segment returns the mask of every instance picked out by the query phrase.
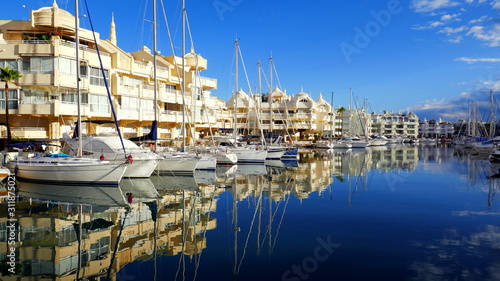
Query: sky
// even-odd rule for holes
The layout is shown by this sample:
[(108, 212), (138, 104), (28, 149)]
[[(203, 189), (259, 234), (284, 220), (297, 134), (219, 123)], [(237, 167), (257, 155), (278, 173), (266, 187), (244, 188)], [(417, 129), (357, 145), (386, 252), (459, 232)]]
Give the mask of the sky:
[[(490, 113), (490, 89), (496, 98), (500, 92), (500, 0), (316, 0), (276, 0), (272, 1), (254, 0), (185, 0), (187, 22), (185, 46), (188, 52), (191, 48), (208, 60), (208, 68), (200, 75), (218, 79), (218, 89), (212, 90), (212, 94), (227, 102), (235, 88), (234, 41), (238, 40), (241, 54), (238, 79), (239, 88), (248, 93), (255, 93), (258, 86), (258, 62), (262, 64), (263, 92), (267, 92), (271, 75), (269, 62), (272, 57), (274, 67), (272, 84), (292, 96), (302, 91), (316, 100), (321, 95), (336, 107), (361, 108), (367, 104), (369, 112), (391, 111), (396, 112), (414, 112), (421, 118), (454, 121), (460, 118), (468, 118), (470, 101), (477, 103), (486, 122)], [(85, 7), (85, 0), (79, 0), (82, 27), (90, 29), (89, 18), (102, 38), (109, 38), (109, 26), (113, 15), (115, 20), (118, 46), (126, 52), (139, 51), (143, 45), (153, 49), (152, 16), (152, 0), (88, 1), (89, 14)], [(181, 55), (182, 47), (181, 0), (157, 1), (157, 35), (158, 49), (162, 55)], [(28, 20), (30, 11), (52, 5), (53, 0), (22, 0), (10, 2), (0, 10), (0, 19)], [(74, 14), (74, 1), (57, 0), (58, 6)], [(166, 30), (170, 30), (171, 40)]]

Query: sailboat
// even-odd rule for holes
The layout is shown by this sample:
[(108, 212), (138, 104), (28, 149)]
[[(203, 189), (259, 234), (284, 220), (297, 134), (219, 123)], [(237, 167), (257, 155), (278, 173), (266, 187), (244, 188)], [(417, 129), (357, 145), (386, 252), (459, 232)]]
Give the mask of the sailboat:
[[(114, 163), (120, 163), (129, 158), (133, 161), (133, 169), (127, 169), (123, 177), (126, 178), (148, 178), (154, 171), (160, 158), (160, 157), (148, 148), (142, 148), (130, 140), (122, 139), (117, 135), (112, 135), (108, 136), (82, 136), (82, 141), (84, 154), (89, 157), (99, 159), (104, 159)], [(76, 135), (74, 133), (73, 138), (65, 140), (65, 145), (62, 151), (69, 155), (73, 155), (77, 151), (78, 143), (76, 139)], [(100, 120), (98, 121), (81, 121), (90, 123), (101, 122), (113, 122)]]
[[(128, 167), (127, 163), (125, 160), (120, 163), (112, 163), (108, 161), (103, 161), (99, 159), (88, 158), (82, 157), (81, 118), (80, 70), (80, 66), (77, 62), (76, 73), (76, 84), (78, 100), (77, 107), (78, 105), (78, 147), (76, 157), (71, 157), (66, 154), (49, 154), (42, 156), (31, 158), (17, 158), (7, 163), (8, 167), (17, 178), (28, 181), (44, 182), (70, 184), (107, 184), (118, 185)], [(75, 0), (75, 35), (76, 61), (79, 62), (79, 31), (78, 0)]]
[(252, 147), (244, 146), (240, 143), (239, 143), (237, 138), (238, 134), (237, 123), (238, 125), (238, 95), (241, 93), (238, 89), (238, 81), (239, 43), (237, 39), (235, 42), (235, 91), (233, 99), (234, 103), (233, 127), (234, 127), (232, 139), (220, 139), (218, 145), (221, 146), (230, 147), (231, 151), (236, 155), (239, 163), (264, 163), (266, 159), (267, 155), (267, 150), (263, 149), (257, 149), (256, 147)]
[[(161, 158), (154, 171), (159, 174), (185, 174), (192, 175), (196, 169), (199, 161), (201, 157), (197, 155), (189, 154), (182, 152), (178, 153), (168, 152), (159, 153)], [(154, 112), (155, 120), (157, 120), (157, 76), (157, 62), (156, 58), (157, 54), (157, 48), (156, 44), (157, 40), (156, 35), (156, 27), (157, 23), (156, 16), (156, 0), (154, 0), (153, 5), (153, 73), (155, 105)], [(184, 65), (185, 67), (185, 49), (184, 45), (185, 41), (185, 10), (183, 5), (181, 14), (182, 18), (182, 65), (181, 69), (182, 73), (182, 89), (183, 101), (184, 97), (186, 84)], [(183, 151), (185, 147), (185, 117), (186, 113), (185, 110), (186, 106), (184, 101), (183, 111), (182, 133), (183, 135)]]

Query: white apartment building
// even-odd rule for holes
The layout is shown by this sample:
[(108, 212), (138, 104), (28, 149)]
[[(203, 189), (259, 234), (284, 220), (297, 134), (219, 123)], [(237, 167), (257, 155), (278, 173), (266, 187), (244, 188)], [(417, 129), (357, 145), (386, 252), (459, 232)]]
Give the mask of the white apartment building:
[[(90, 30), (79, 28), (79, 62), (76, 62), (75, 21), (73, 14), (59, 8), (55, 2), (51, 7), (45, 7), (32, 11), (30, 20), (0, 20), (0, 67), (9, 66), (19, 71), (22, 76), (17, 85), (9, 84), (9, 115), (13, 138), (59, 139), (66, 133), (71, 133), (77, 118), (76, 71), (79, 64), (80, 72), (81, 111), (83, 120), (113, 120), (108, 94), (109, 89), (120, 127), (126, 137), (140, 136), (149, 132), (153, 120), (157, 119), (159, 126), (158, 137), (162, 139), (179, 139), (184, 133), (188, 139), (201, 132), (208, 133), (223, 127), (230, 121), (230, 114), (222, 100), (210, 96), (210, 89), (217, 89), (217, 80), (198, 75), (207, 68), (207, 60), (192, 51), (185, 55), (185, 68), (182, 70), (182, 59), (175, 56), (157, 56), (157, 95), (155, 100), (152, 52), (146, 47), (136, 52), (128, 53), (118, 48), (114, 21), (110, 27), (110, 39), (101, 39), (100, 34), (96, 33), (99, 53)], [(87, 133), (108, 133), (114, 131), (114, 126), (106, 125), (88, 125), (82, 130)], [(5, 119), (5, 98), (4, 83), (0, 85), (0, 122)], [(185, 119), (196, 126), (187, 126), (188, 131), (181, 133), (181, 126)], [(184, 71), (186, 90), (181, 93), (182, 71)], [(5, 126), (0, 126), (0, 137), (5, 138)], [(102, 60), (103, 72), (99, 60), (99, 54)]]
[(454, 124), (452, 122), (444, 121), (440, 119), (436, 120), (428, 120), (424, 119), (419, 121), (418, 134), (420, 137), (427, 138), (440, 138), (444, 137), (449, 139), (455, 132)]
[(373, 135), (383, 135), (389, 137), (417, 137), (419, 130), (419, 120), (417, 115), (411, 112), (405, 113), (393, 113), (385, 111), (379, 114), (372, 113), (371, 119), (373, 123), (371, 133)]

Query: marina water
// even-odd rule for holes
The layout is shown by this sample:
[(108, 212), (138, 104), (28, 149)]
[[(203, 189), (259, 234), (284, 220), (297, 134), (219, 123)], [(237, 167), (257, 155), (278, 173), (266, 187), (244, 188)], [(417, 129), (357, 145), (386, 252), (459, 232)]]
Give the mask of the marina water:
[[(395, 145), (354, 150), (301, 150), (299, 162), (272, 161), (262, 165), (242, 165), (218, 168), (216, 172), (198, 172), (192, 177), (168, 176), (153, 176), (149, 179), (123, 180), (119, 187), (94, 187), (54, 186), (18, 183), (16, 211), (19, 241), (16, 245), (17, 273), (1, 278), (12, 281), (18, 276), (45, 276), (58, 280), (74, 280), (77, 276), (94, 280), (212, 280), (498, 280), (500, 276), (500, 211), (496, 196), (500, 180), (496, 176), (498, 167), (487, 160), (487, 155), (474, 155), (465, 149), (447, 145)], [(3, 237), (6, 242), (6, 215), (4, 215)]]

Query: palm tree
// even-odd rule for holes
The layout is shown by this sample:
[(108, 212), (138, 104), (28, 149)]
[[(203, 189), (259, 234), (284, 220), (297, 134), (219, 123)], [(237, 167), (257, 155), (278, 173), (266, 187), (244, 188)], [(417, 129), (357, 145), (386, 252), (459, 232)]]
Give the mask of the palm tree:
[[(339, 107), (337, 110), (337, 112), (341, 118), (342, 121), (343, 119), (343, 115), (346, 110), (344, 107)], [(341, 134), (342, 136), (343, 128), (343, 122), (341, 122)]]
[(18, 85), (18, 83), (14, 82), (14, 81), (23, 76), (18, 72), (20, 71), (11, 68), (7, 66), (8, 67), (0, 68), (0, 81), (5, 82), (5, 113), (6, 119), (5, 124), (7, 128), (7, 143), (10, 143), (12, 139), (10, 124), (9, 119), (9, 82)]

